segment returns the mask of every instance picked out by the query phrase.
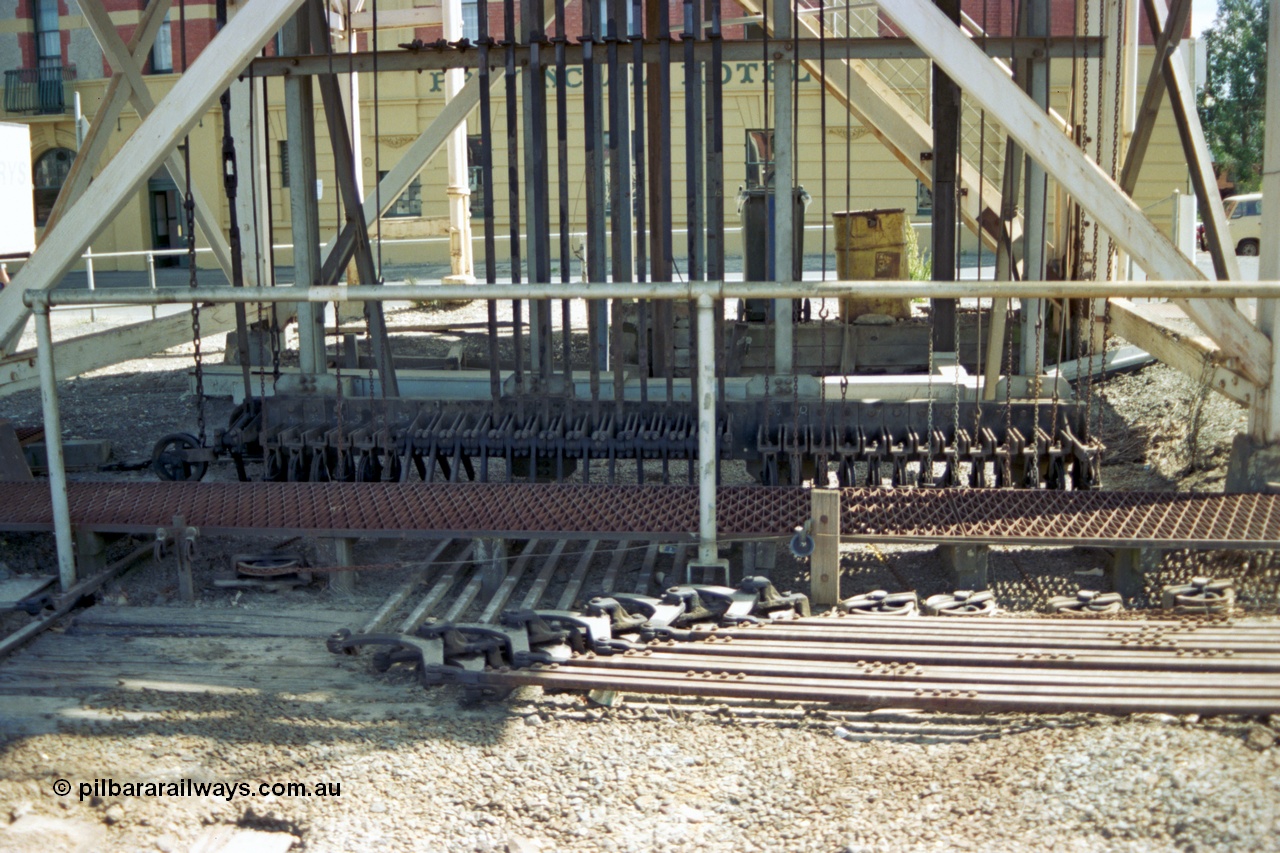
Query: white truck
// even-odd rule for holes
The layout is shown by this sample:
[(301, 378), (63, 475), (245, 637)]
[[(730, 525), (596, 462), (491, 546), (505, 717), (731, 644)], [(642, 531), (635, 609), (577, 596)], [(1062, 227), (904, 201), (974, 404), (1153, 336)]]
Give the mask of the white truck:
[(0, 122), (0, 259), (27, 258), (35, 248), (35, 226), (30, 138), (28, 125)]

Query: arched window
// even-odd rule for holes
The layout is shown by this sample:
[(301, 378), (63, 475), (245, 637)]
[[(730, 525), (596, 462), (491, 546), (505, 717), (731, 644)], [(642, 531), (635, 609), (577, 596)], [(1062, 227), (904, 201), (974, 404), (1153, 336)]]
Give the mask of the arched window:
[(34, 206), (37, 226), (44, 226), (51, 212), (60, 190), (67, 177), (76, 152), (66, 148), (54, 148), (43, 153), (36, 161), (33, 168)]

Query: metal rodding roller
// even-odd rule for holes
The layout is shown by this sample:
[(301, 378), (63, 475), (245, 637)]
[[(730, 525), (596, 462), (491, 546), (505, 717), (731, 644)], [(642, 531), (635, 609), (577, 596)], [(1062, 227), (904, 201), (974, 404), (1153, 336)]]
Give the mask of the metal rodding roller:
[(1081, 589), (1075, 596), (1056, 596), (1049, 599), (1046, 611), (1053, 613), (1069, 612), (1084, 615), (1099, 613), (1114, 613), (1124, 610), (1122, 596), (1118, 592), (1101, 593), (1097, 591)]
[(961, 590), (948, 594), (944, 593), (928, 597), (923, 604), (923, 610), (927, 615), (948, 616), (993, 616), (997, 610), (997, 606), (994, 593), (988, 590), (980, 591)]
[(1167, 586), (1162, 589), (1162, 607), (1175, 613), (1194, 614), (1225, 613), (1230, 611), (1235, 605), (1234, 579), (1212, 579), (1204, 577), (1194, 577), (1189, 584)]
[(840, 602), (837, 607), (840, 612), (858, 615), (893, 616), (898, 617), (919, 615), (919, 603), (917, 594), (913, 591), (898, 593), (890, 593), (884, 590), (876, 590), (871, 592), (851, 597)]

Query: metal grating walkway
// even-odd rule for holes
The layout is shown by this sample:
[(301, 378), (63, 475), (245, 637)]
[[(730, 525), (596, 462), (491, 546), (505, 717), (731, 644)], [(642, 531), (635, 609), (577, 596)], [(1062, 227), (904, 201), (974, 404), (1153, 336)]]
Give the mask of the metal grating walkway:
[[(83, 482), (68, 484), (73, 525), (103, 532), (148, 532), (171, 523), (177, 514), (207, 534), (272, 530), (300, 534), (439, 538), (453, 536), (590, 537), (691, 540), (697, 528), (697, 487), (550, 484), (222, 483), (127, 483)], [(1150, 545), (1163, 547), (1280, 549), (1280, 496), (1084, 491), (941, 489), (842, 489), (842, 536), (848, 540), (1046, 545)], [(718, 528), (724, 538), (787, 536), (809, 516), (809, 494), (802, 488), (742, 486), (719, 489)], [(52, 530), (52, 513), (47, 483), (6, 483), (0, 503), (0, 531)]]

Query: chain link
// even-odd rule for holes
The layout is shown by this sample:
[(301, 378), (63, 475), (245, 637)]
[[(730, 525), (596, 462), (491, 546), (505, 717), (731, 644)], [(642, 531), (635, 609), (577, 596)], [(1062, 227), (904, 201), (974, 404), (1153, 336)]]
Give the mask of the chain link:
[[(201, 345), (201, 331), (200, 302), (193, 301), (191, 309), (195, 375), (195, 389), (198, 438), (202, 447), (206, 444), (207, 439), (205, 415), (205, 400), (203, 376), (203, 359)], [(183, 156), (186, 179), (184, 204), (187, 245), (187, 257), (189, 273), (189, 288), (195, 290), (198, 286), (195, 228), (195, 203), (191, 187), (190, 140), (188, 136), (183, 145)]]
[(333, 302), (335, 314), (335, 376), (336, 384), (335, 415), (337, 431), (337, 480), (346, 480), (346, 450), (344, 420), (344, 406), (342, 364), (344, 353), (343, 339), (338, 301)]

